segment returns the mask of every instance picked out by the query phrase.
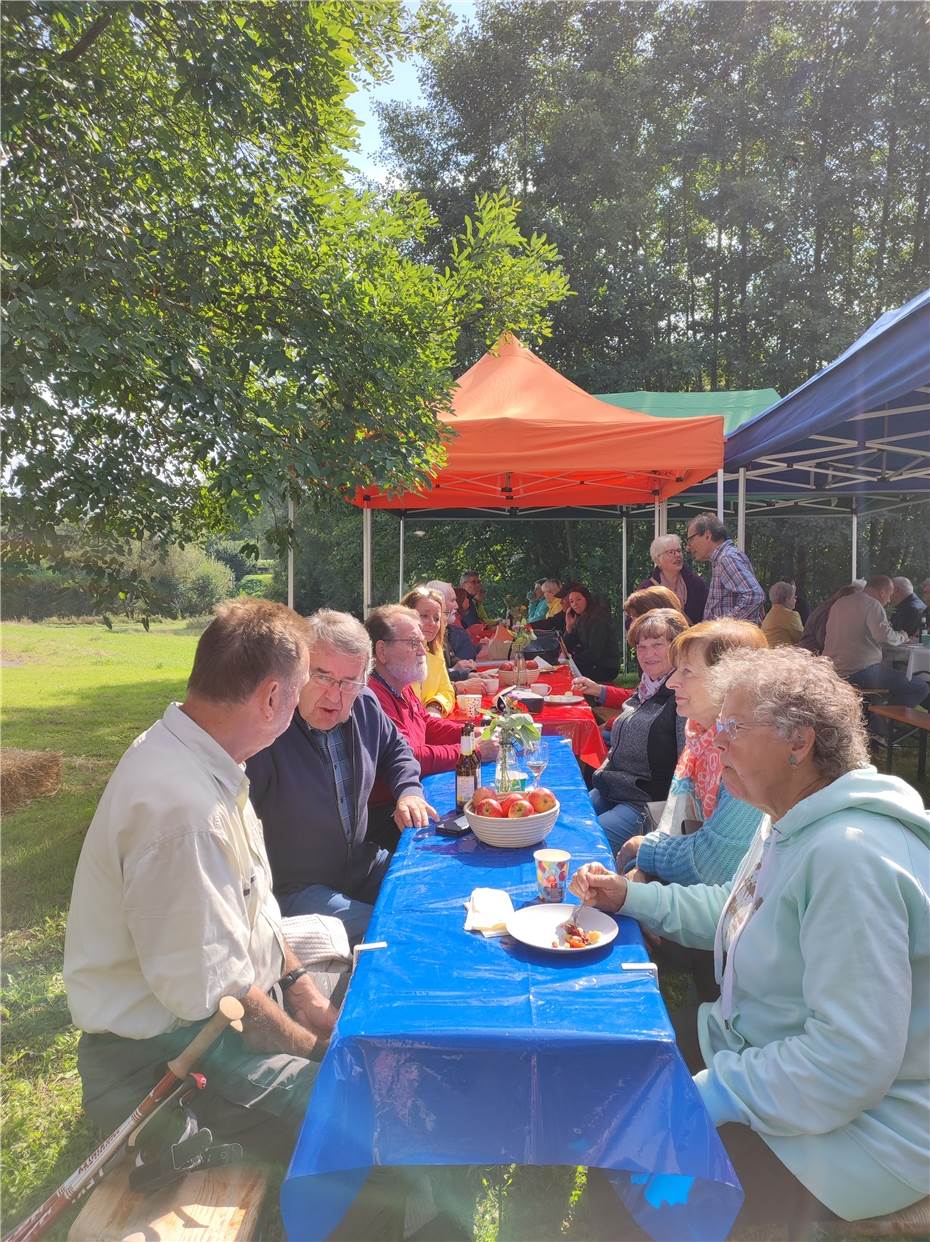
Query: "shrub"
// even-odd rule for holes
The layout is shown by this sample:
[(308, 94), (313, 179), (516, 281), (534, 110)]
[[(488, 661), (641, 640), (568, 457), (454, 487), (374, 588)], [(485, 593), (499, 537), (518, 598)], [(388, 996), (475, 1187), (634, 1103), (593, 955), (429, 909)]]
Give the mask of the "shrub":
[(218, 603), (232, 594), (234, 586), (234, 573), (229, 567), (215, 560), (198, 547), (189, 546), (182, 549), (172, 548), (152, 563), (150, 577), (153, 589), (165, 602), (168, 610), (181, 617), (204, 615)]
[(254, 573), (243, 576), (238, 585), (239, 593), (264, 598), (272, 598), (273, 574), (269, 573)]
[(53, 616), (89, 614), (94, 611), (94, 600), (72, 573), (64, 573), (45, 567), (37, 567), (30, 570), (4, 574), (2, 597), (2, 614), (5, 619), (24, 619), (39, 621)]
[(240, 551), (242, 540), (212, 540), (207, 545), (207, 552), (216, 560), (225, 565), (233, 572), (235, 584), (239, 584), (243, 578), (254, 573), (262, 568), (261, 563), (247, 557)]

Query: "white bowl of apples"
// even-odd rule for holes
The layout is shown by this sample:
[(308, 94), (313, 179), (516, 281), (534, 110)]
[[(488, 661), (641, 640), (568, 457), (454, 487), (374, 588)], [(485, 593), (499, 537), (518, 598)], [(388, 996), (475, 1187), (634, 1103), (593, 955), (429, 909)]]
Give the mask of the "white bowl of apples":
[(560, 805), (552, 792), (544, 788), (502, 795), (489, 788), (485, 787), (478, 790), (473, 798), (463, 809), (473, 834), (483, 843), (501, 848), (521, 848), (539, 843), (547, 837), (558, 818)]

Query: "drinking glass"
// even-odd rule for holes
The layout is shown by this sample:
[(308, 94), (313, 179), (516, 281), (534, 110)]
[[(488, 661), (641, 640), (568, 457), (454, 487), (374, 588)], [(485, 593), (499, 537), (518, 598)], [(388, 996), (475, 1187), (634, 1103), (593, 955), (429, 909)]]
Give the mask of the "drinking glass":
[(533, 788), (538, 788), (540, 779), (548, 764), (549, 758), (549, 745), (547, 739), (541, 738), (524, 743), (524, 762), (533, 776)]

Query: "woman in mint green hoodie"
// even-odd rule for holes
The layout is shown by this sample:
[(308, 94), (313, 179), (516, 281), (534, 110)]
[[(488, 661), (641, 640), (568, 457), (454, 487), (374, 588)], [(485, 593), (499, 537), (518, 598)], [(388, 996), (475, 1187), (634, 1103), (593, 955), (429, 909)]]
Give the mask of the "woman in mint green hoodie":
[(736, 651), (724, 657), (711, 676), (720, 709), (717, 727), (725, 787), (766, 814), (734, 880), (722, 886), (633, 884), (593, 863), (577, 872), (571, 889), (586, 902), (637, 918), (644, 927), (687, 946), (714, 949), (722, 997), (697, 1011), (700, 1056), (694, 1081), (742, 1180), (747, 1199), (737, 1224), (786, 1223), (799, 1230), (807, 1219), (862, 1219), (907, 1207), (930, 1193), (930, 847), (930, 819), (918, 794), (904, 782), (870, 767), (858, 696), (826, 660), (787, 646), (776, 650)]

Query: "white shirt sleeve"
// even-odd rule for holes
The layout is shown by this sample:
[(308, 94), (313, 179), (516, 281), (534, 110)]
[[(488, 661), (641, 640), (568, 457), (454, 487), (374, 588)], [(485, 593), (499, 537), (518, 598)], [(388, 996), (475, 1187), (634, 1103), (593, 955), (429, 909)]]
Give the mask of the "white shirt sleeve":
[(216, 828), (197, 830), (187, 827), (126, 862), (124, 874), (124, 914), (145, 981), (162, 1005), (181, 1020), (197, 1021), (212, 1015), (222, 995), (243, 996), (255, 980), (249, 953), (249, 928), (240, 869), (232, 846)]

